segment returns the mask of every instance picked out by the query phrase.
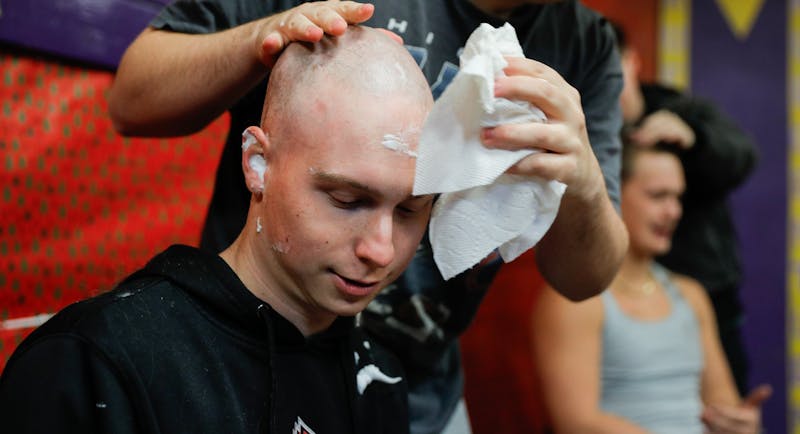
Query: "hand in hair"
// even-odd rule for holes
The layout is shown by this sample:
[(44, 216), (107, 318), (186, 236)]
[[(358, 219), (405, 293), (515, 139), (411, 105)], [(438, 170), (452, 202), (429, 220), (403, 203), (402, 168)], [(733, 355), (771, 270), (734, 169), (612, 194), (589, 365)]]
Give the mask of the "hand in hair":
[(676, 114), (670, 111), (662, 109), (651, 114), (644, 118), (639, 127), (630, 132), (629, 137), (632, 143), (641, 146), (652, 146), (661, 142), (674, 144), (684, 150), (686, 150), (694, 146), (696, 138), (694, 131), (683, 119)]

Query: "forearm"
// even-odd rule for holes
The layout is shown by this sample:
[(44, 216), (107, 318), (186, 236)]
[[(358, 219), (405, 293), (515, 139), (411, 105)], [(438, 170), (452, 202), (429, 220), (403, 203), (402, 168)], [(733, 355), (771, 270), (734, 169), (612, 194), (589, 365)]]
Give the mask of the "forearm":
[(110, 93), (110, 112), (115, 128), (124, 135), (174, 136), (192, 133), (202, 128), (222, 113), (244, 95), (266, 75), (267, 68), (258, 58), (255, 43), (257, 21), (220, 32), (209, 34), (187, 34), (149, 29), (142, 33), (128, 49), (122, 59)]
[(569, 299), (576, 301), (596, 295), (607, 287), (616, 273), (627, 248), (628, 242), (627, 232), (622, 221), (601, 185), (591, 197), (583, 198), (570, 194), (569, 187), (563, 198), (557, 217), (550, 229), (538, 244), (536, 257), (540, 271), (545, 278), (556, 290)]
[(560, 427), (556, 423), (554, 431), (557, 434), (579, 433), (586, 434), (647, 434), (648, 432), (643, 428), (621, 417), (608, 413), (599, 413), (590, 419), (577, 421), (572, 416), (572, 421)]
[(742, 183), (754, 168), (757, 158), (756, 148), (750, 137), (730, 119), (708, 103), (690, 99), (673, 104), (670, 108), (688, 124), (696, 136), (696, 143), (681, 156), (686, 172), (687, 186), (708, 195), (715, 195), (729, 191)]

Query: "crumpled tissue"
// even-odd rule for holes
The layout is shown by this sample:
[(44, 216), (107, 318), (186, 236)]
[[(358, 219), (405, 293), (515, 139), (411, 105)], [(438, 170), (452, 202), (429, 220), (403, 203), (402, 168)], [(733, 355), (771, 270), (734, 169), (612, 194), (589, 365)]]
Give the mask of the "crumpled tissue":
[(505, 75), (503, 69), (508, 65), (503, 56), (524, 57), (514, 29), (508, 22), (498, 29), (483, 22), (469, 37), (461, 55), (459, 72), (434, 105), (426, 121), (420, 136), (413, 195), (442, 193), (435, 204), (429, 226), (429, 235), (436, 264), (446, 280), (473, 266), (497, 249), (504, 262), (511, 261), (535, 245), (547, 231), (555, 219), (566, 185), (557, 181), (505, 174), (506, 170), (525, 157), (540, 150), (529, 149), (513, 151), (485, 148), (480, 141), (481, 128), (503, 124), (546, 121), (545, 113), (526, 101), (515, 101), (494, 97), (494, 79)]

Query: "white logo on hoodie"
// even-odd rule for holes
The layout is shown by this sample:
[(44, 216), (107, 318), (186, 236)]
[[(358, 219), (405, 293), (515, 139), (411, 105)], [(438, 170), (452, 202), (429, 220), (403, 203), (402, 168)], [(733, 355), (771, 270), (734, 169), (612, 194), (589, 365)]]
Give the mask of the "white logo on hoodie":
[(315, 432), (298, 416), (296, 421), (293, 427), (292, 434), (315, 434)]

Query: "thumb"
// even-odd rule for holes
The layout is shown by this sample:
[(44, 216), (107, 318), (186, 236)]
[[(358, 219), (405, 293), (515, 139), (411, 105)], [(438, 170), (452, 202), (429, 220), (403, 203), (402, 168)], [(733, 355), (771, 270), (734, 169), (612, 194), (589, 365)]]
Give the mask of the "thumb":
[(756, 408), (760, 407), (772, 394), (772, 387), (767, 384), (761, 384), (752, 390), (742, 402), (742, 406)]

